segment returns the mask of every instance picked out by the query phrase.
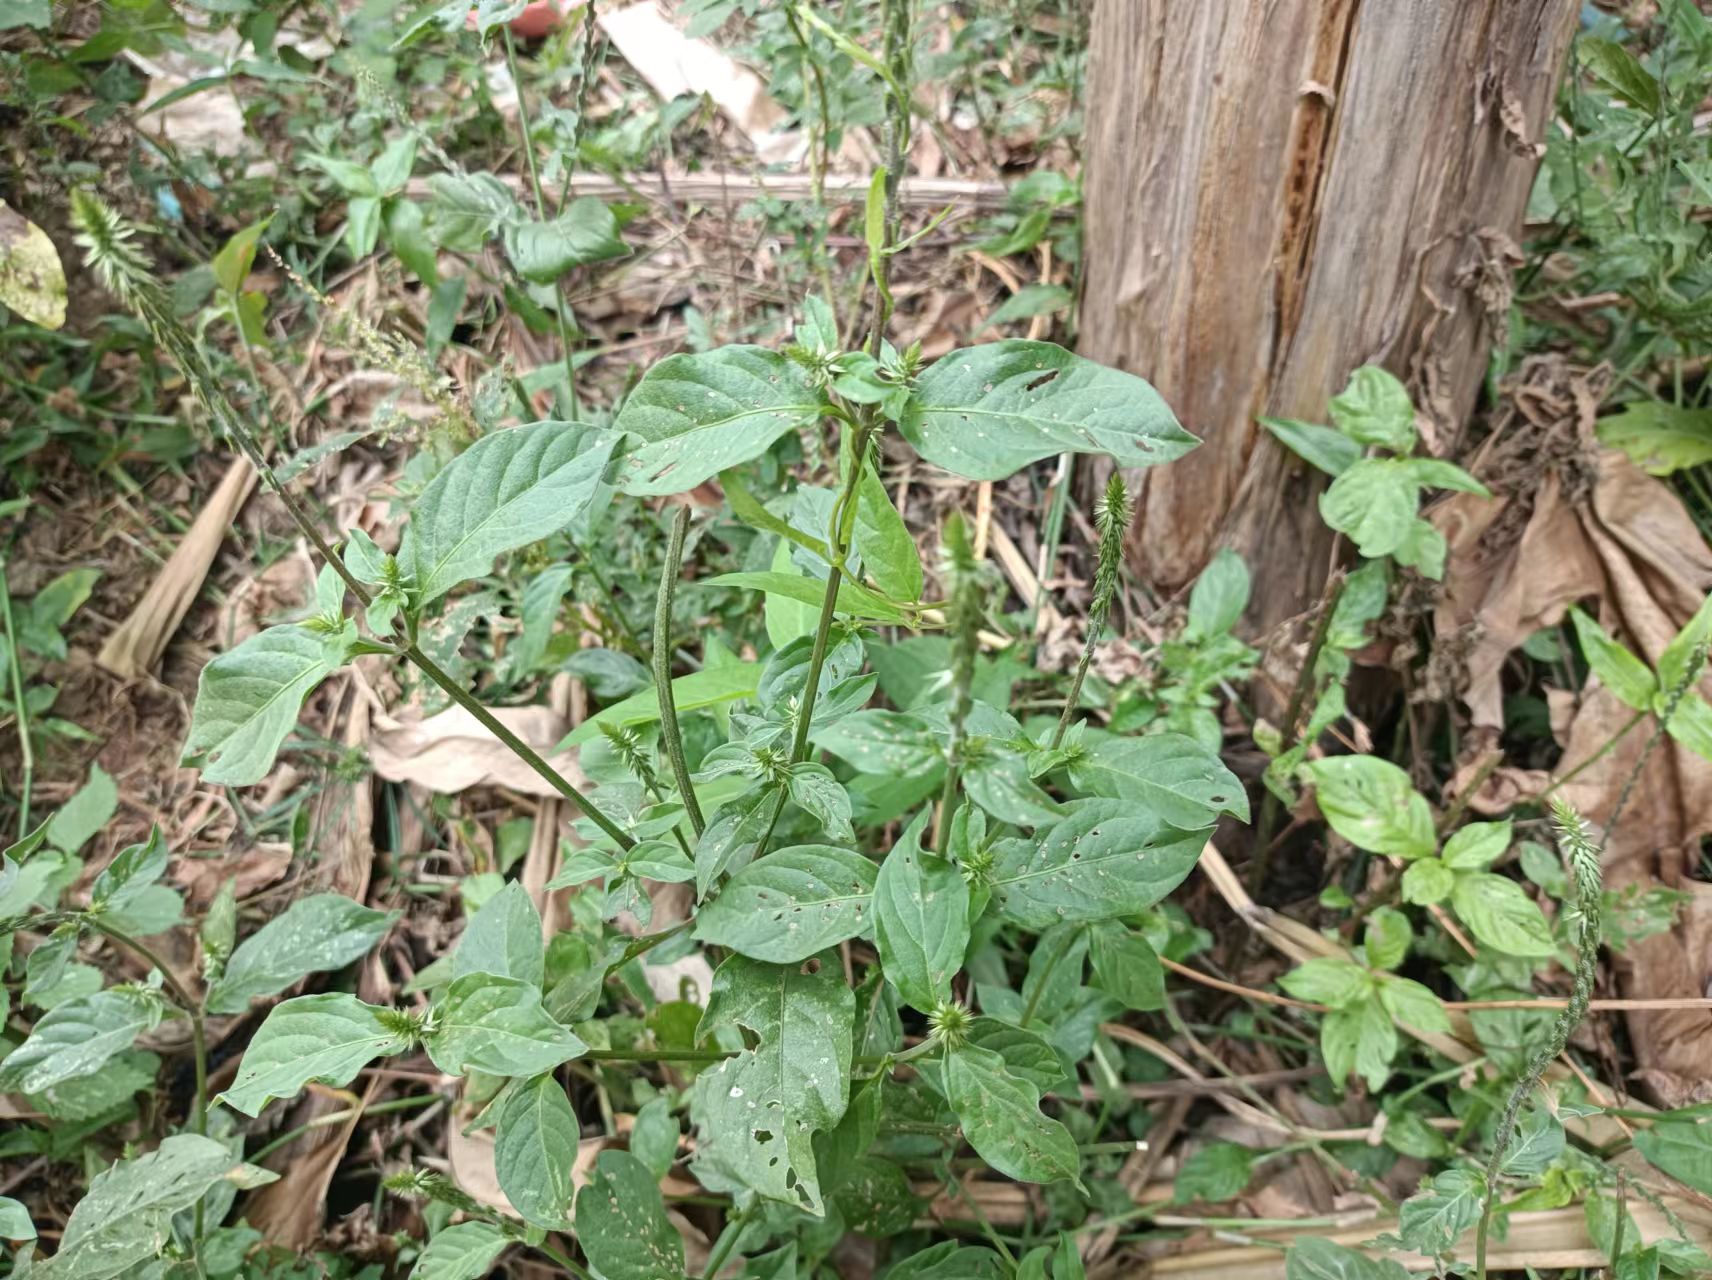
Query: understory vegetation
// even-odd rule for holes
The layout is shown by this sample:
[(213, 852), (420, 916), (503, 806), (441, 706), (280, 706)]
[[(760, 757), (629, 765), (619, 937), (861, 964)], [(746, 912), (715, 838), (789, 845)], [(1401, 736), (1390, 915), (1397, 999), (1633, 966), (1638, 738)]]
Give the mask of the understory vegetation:
[(1338, 552), (1322, 593), (1281, 626), (1256, 626), (1245, 559), (1225, 548), (1177, 592), (1137, 579), (1128, 555), (1148, 477), (1207, 447), (1145, 378), (1074, 354), (1078, 280), (1099, 267), (1079, 217), (1088, 7), (1079, 0), (683, 0), (672, 6), (443, 4), (0, 0), (0, 636), (0, 1222), (5, 1274), (42, 1280), (567, 1276), (608, 1280), (1077, 1280), (1133, 1274), (1399, 1280), (1410, 1274), (1683, 1277), (1712, 1274), (1712, 1009), (1703, 838), (1712, 827), (1712, 495), (1711, 19), (1686, 0), (1583, 15), (1503, 294), (1484, 394), (1452, 457), (1406, 371), (1358, 361), (1315, 420), (1261, 419), (1308, 473)]

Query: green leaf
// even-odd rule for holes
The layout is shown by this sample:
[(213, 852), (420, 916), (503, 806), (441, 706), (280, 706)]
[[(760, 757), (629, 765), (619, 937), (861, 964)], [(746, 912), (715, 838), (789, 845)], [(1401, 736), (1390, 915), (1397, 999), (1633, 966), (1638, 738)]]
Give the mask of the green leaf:
[(243, 228), (228, 239), (212, 261), (211, 268), (216, 284), (228, 293), (237, 293), (250, 275), (260, 237), (271, 221), (271, 216)]
[(478, 909), (467, 925), (452, 958), (454, 978), (481, 972), (514, 979), (539, 987), (544, 979), (545, 955), (541, 917), (526, 889), (517, 881), (510, 881)]
[(559, 216), (549, 221), (509, 222), (504, 229), (504, 243), (508, 258), (524, 278), (536, 283), (552, 283), (575, 267), (623, 256), (627, 252), (616, 217), (604, 202), (590, 195), (574, 199)]
[(1406, 472), (1422, 487), (1465, 492), (1487, 497), (1491, 496), (1490, 490), (1462, 468), (1443, 460), (1432, 458), (1410, 458), (1403, 463)]
[[(66, 314), (67, 289), (63, 268), (53, 242), (41, 228), (0, 201), (0, 304), (29, 322), (44, 329), (57, 330), (63, 326)], [(35, 25), (28, 15), (21, 20)]]
[(815, 729), (810, 738), (814, 745), (835, 755), (860, 773), (884, 776), (903, 777), (939, 770), (944, 765), (944, 752), (931, 726), (917, 716), (903, 712), (874, 709), (857, 711), (831, 724)]
[(784, 433), (814, 424), (824, 409), (822, 399), (808, 384), (805, 370), (783, 355), (757, 346), (735, 345), (709, 352), (675, 355), (652, 366), (626, 400), (615, 421), (616, 428), (639, 439), (620, 465), (618, 485), (623, 492), (638, 496), (674, 494), (690, 490), (719, 472), (761, 455)]
[(1682, 698), (1666, 727), (1673, 738), (1705, 759), (1712, 760), (1712, 707), (1698, 693), (1688, 692)]
[(9, 30), (24, 26), (47, 30), (52, 24), (52, 0), (6, 0), (0, 7), (0, 30)]
[(97, 877), (91, 889), (90, 911), (120, 912), (132, 904), (161, 877), (167, 868), (169, 851), (158, 826), (152, 826), (148, 840), (122, 850)]
[(261, 780), (271, 769), (280, 746), (295, 726), (301, 705), (310, 691), (343, 663), (345, 653), (327, 637), (298, 624), (272, 627), (247, 638), (236, 648), (209, 661), (201, 672), (190, 731), (184, 749), (183, 764), (200, 767), (205, 783), (243, 787)]
[(1413, 931), (1407, 916), (1393, 908), (1381, 906), (1374, 909), (1368, 917), (1364, 939), (1364, 947), (1369, 967), (1386, 970), (1395, 969), (1407, 955), (1413, 936)]
[[(782, 596), (819, 609), (826, 595), (826, 582), (804, 575), (769, 570), (725, 573), (704, 580), (700, 585), (709, 587), (724, 586), (758, 590), (773, 596)], [(855, 617), (893, 623), (902, 622), (906, 616), (903, 611), (861, 585), (846, 578), (840, 583), (836, 607), (838, 612)]]
[(11, 1240), (34, 1240), (37, 1235), (34, 1225), (25, 1206), (11, 1197), (0, 1196), (0, 1238)]
[(1702, 648), (1712, 640), (1712, 595), (1709, 595), (1690, 620), (1667, 645), (1658, 659), (1657, 674), (1661, 692), (1672, 691), (1689, 681), (1691, 674), (1704, 674), (1704, 663), (1699, 673), (1691, 673), (1690, 668)]
[(212, 1013), (242, 1013), (253, 999), (275, 994), (311, 973), (341, 968), (366, 954), (389, 930), (399, 913), (374, 910), (337, 893), (319, 893), (300, 899), (238, 946), (231, 956), (220, 979), (211, 987), (206, 1005)]
[(655, 1175), (628, 1152), (607, 1149), (600, 1154), (587, 1186), (576, 1197), (576, 1236), (594, 1269), (607, 1280), (656, 1280), (683, 1275), (685, 1263), (682, 1237), (668, 1218)]
[(165, 1006), (155, 993), (127, 988), (110, 988), (61, 1003), (39, 1019), (28, 1038), (0, 1063), (0, 1093), (40, 1093), (61, 1082), (94, 1074), (116, 1055), (130, 1048), (138, 1035), (159, 1025)]
[(1659, 83), (1625, 47), (1607, 39), (1584, 36), (1577, 43), (1577, 53), (1582, 64), (1602, 83), (1628, 104), (1656, 117), (1661, 110), (1661, 93)]
[(1333, 425), (1346, 436), (1359, 444), (1379, 446), (1397, 453), (1408, 453), (1415, 445), (1414, 409), (1407, 390), (1400, 381), (1387, 371), (1376, 366), (1363, 366), (1353, 372), (1347, 385), (1329, 404)]
[(1399, 1022), (1420, 1031), (1446, 1033), (1452, 1030), (1448, 1015), (1440, 998), (1425, 986), (1412, 980), (1389, 975), (1381, 981), (1379, 988), (1380, 1001), (1388, 1013)]
[(1398, 1045), (1398, 1036), (1390, 1015), (1378, 999), (1370, 997), (1351, 1006), (1334, 1010), (1323, 1017), (1321, 1028), (1321, 1049), (1329, 1077), (1340, 1089), (1352, 1070), (1362, 1076), (1372, 1090), (1377, 1091), (1383, 1086)]
[(1462, 1234), (1479, 1216), (1485, 1191), (1484, 1178), (1468, 1170), (1452, 1169), (1436, 1175), (1428, 1189), (1409, 1197), (1399, 1208), (1399, 1235), (1409, 1247), (1429, 1256), (1443, 1255), (1451, 1251)]
[(1204, 831), (1186, 833), (1170, 827), (1133, 802), (1107, 799), (1073, 801), (1065, 806), (1065, 817), (1039, 837), (1014, 837), (997, 843), (991, 885), (995, 902), (1002, 917), (1037, 931), (1062, 922), (1091, 922), (1133, 914), (1157, 903), (1183, 881), (1198, 859), (1207, 837)]
[(1333, 427), (1291, 420), (1262, 417), (1257, 420), (1283, 444), (1298, 456), (1325, 473), (1334, 476), (1340, 475), (1361, 458), (1361, 446)]
[(694, 1170), (704, 1185), (746, 1190), (819, 1214), (824, 1212), (812, 1142), (814, 1132), (831, 1132), (843, 1114), (848, 1101), (855, 995), (845, 983), (837, 953), (826, 953), (802, 965), (774, 966), (732, 956), (719, 967), (698, 1034), (700, 1040), (728, 1027), (744, 1027), (755, 1034), (756, 1046), (697, 1076), (691, 1107), (700, 1134)]
[(1572, 606), (1569, 613), (1584, 657), (1595, 675), (1624, 704), (1637, 711), (1649, 711), (1660, 686), (1652, 671), (1637, 657), (1611, 637), (1596, 621), (1577, 606)]
[(1483, 870), (1506, 852), (1512, 840), (1512, 824), (1508, 821), (1485, 823), (1470, 823), (1461, 828), (1446, 841), (1440, 856), (1443, 865), (1455, 871)]
[(1341, 473), (1318, 499), (1321, 516), (1329, 526), (1350, 536), (1362, 556), (1371, 559), (1396, 554), (1405, 547), (1413, 535), (1419, 499), (1419, 485), (1410, 472), (1407, 460), (1363, 458)]
[(494, 1262), (510, 1241), (498, 1225), (481, 1221), (468, 1221), (444, 1228), (435, 1234), (419, 1256), (410, 1274), (412, 1280), (479, 1280), (488, 1275)]
[(361, 197), (377, 197), (383, 194), (367, 166), (339, 157), (320, 155), (307, 155), (303, 160), (329, 175), (347, 195)]
[(990, 315), (982, 328), (991, 328), (1067, 309), (1073, 300), (1069, 290), (1061, 285), (1037, 283), (1025, 286), (1013, 294)]
[(1624, 452), (1635, 463), (1653, 475), (1662, 477), (1712, 461), (1712, 409), (1683, 408), (1663, 401), (1640, 401), (1625, 406), (1620, 412), (1596, 421), (1596, 433), (1601, 443)]
[(1427, 857), (1411, 863), (1404, 871), (1401, 883), (1403, 901), (1417, 905), (1433, 905), (1449, 897), (1454, 888), (1456, 877), (1438, 857)]
[(1321, 812), (1335, 832), (1356, 846), (1370, 852), (1413, 858), (1431, 855), (1437, 848), (1431, 810), (1400, 767), (1377, 757), (1361, 755), (1326, 758), (1302, 766), (1316, 788), (1316, 798)]
[(588, 1046), (544, 1011), (538, 987), (518, 979), (471, 972), (452, 981), (437, 1004), (422, 1042), (438, 1069), (457, 1076), (477, 1071), (500, 1076), (534, 1076), (585, 1053)]
[(829, 845), (806, 845), (783, 849), (755, 861), (731, 877), (717, 896), (700, 907), (693, 936), (701, 941), (727, 947), (753, 959), (780, 964), (796, 963), (867, 930), (872, 920), (871, 900), (877, 873), (873, 862), (859, 854)]
[(969, 1045), (947, 1052), (943, 1068), (946, 1097), (972, 1147), (995, 1170), (1022, 1182), (1048, 1183), (1067, 1178), (1079, 1185), (1079, 1154), (1074, 1139), (1061, 1123), (1042, 1114), (1039, 1109), (1040, 1093), (1033, 1083), (1011, 1074), (999, 1053)]
[(899, 423), (901, 432), (926, 461), (971, 480), (999, 480), (1038, 460), (1064, 452), (1108, 454), (1122, 466), (1141, 467), (1172, 461), (1200, 442), (1182, 428), (1157, 392), (1142, 379), (1076, 356), (1051, 343), (1011, 340), (949, 352), (920, 375)]
[[(764, 667), (760, 662), (743, 662), (704, 670), (676, 678), (672, 681), (673, 701), (679, 715), (754, 696)], [(560, 751), (601, 737), (601, 726), (630, 727), (657, 722), (660, 716), (657, 690), (649, 687), (589, 718), (558, 745)]]
[(1703, 1193), (1712, 1194), (1712, 1125), (1697, 1119), (1675, 1119), (1667, 1113), (1651, 1126), (1635, 1131), (1634, 1145), (1647, 1161), (1667, 1174)]
[(161, 1064), (158, 1056), (150, 1052), (132, 1049), (116, 1055), (94, 1074), (62, 1082), (42, 1092), (25, 1095), (33, 1107), (56, 1120), (76, 1122), (104, 1117), (126, 1104), (136, 1093), (154, 1089)]
[(115, 1164), (96, 1176), (68, 1219), (55, 1256), (34, 1268), (36, 1280), (108, 1280), (160, 1256), (173, 1238), (173, 1216), (196, 1205), (212, 1188), (225, 1181), (246, 1189), (274, 1181), (278, 1175), (246, 1164), (223, 1143), (193, 1133), (167, 1136), (154, 1151)]
[(681, 1136), (678, 1121), (672, 1113), (670, 1101), (662, 1095), (649, 1100), (637, 1111), (629, 1142), (629, 1150), (658, 1178), (664, 1178), (676, 1160)]
[(1093, 972), (1093, 985), (1122, 1002), (1127, 1008), (1143, 1011), (1161, 1010), (1164, 1006), (1164, 970), (1152, 946), (1142, 934), (1127, 929), (1115, 922), (1103, 922), (1090, 929), (1090, 960)]
[(1408, 1280), (1409, 1273), (1403, 1265), (1390, 1258), (1374, 1257), (1326, 1238), (1303, 1233), (1296, 1236), (1285, 1257), (1285, 1280)]
[(1243, 786), (1215, 754), (1197, 740), (1179, 734), (1161, 733), (1129, 738), (1101, 737), (1070, 764), (1070, 780), (1078, 788), (1098, 796), (1127, 799), (1154, 811), (1163, 822), (1187, 830), (1210, 827), (1222, 811), (1247, 822), (1250, 808)]
[(521, 1082), (506, 1092), (498, 1105), (494, 1155), (496, 1178), (508, 1200), (526, 1222), (548, 1230), (569, 1229), (574, 1194), (573, 1175), (581, 1135), (579, 1123), (563, 1087), (550, 1072)]
[(53, 815), (46, 826), (45, 841), (51, 847), (75, 854), (112, 818), (118, 807), (118, 790), (112, 778), (96, 764), (91, 764), (88, 780)]
[(921, 848), (921, 838), (928, 816), (925, 812), (910, 825), (882, 862), (873, 890), (874, 936), (883, 972), (909, 1006), (928, 1013), (951, 998), (951, 980), (961, 968), (970, 937), (969, 890), (959, 869), (946, 859)]
[(745, 487), (737, 471), (728, 470), (721, 473), (719, 479), (733, 513), (741, 522), (761, 532), (771, 533), (807, 550), (823, 561), (829, 561), (829, 551), (824, 540), (804, 532), (788, 521), (772, 512)]
[(1253, 1175), (1254, 1153), (1247, 1148), (1234, 1143), (1218, 1141), (1207, 1144), (1194, 1151), (1181, 1165), (1174, 1180), (1173, 1203), (1186, 1204), (1195, 1202), (1218, 1203), (1233, 1199), (1245, 1189)]
[(870, 461), (865, 465), (859, 482), (853, 543), (866, 571), (883, 594), (897, 601), (913, 603), (920, 599), (923, 587), (923, 576), (918, 547)]
[(549, 421), (498, 431), (482, 438), (438, 473), (415, 502), (398, 560), (412, 575), (423, 605), (463, 582), (490, 572), (498, 555), (546, 538), (576, 521), (603, 492), (602, 478), (617, 442), (615, 435), (576, 423)]
[(1250, 598), (1250, 576), (1242, 558), (1230, 548), (1221, 548), (1197, 579), (1191, 591), (1185, 635), (1187, 639), (1204, 640), (1228, 633), (1240, 618)]
[(488, 172), (462, 175), (436, 174), (429, 178), (433, 229), (437, 240), (446, 249), (476, 253), (501, 226), (520, 217), (517, 202), (505, 184)]
[(854, 832), (851, 820), (852, 808), (849, 794), (827, 766), (814, 761), (802, 761), (788, 767), (787, 789), (792, 801), (818, 823), (826, 836), (834, 840), (854, 841)]
[(1550, 928), (1539, 908), (1516, 882), (1503, 876), (1484, 872), (1468, 872), (1458, 876), (1451, 900), (1457, 915), (1481, 943), (1505, 954), (1527, 958), (1545, 958), (1557, 955)]
[(388, 1009), (369, 1005), (344, 992), (290, 998), (272, 1009), (249, 1043), (234, 1082), (217, 1100), (251, 1117), (257, 1116), (270, 1100), (294, 1097), (308, 1082), (315, 1081), (338, 1087), (348, 1084), (374, 1058), (394, 1056), (411, 1048), (413, 1041), (401, 1016)]
[(1280, 978), (1278, 983), (1285, 991), (1299, 999), (1327, 1005), (1335, 1009), (1351, 1007), (1365, 1000), (1372, 991), (1372, 979), (1362, 967), (1341, 957), (1311, 957)]

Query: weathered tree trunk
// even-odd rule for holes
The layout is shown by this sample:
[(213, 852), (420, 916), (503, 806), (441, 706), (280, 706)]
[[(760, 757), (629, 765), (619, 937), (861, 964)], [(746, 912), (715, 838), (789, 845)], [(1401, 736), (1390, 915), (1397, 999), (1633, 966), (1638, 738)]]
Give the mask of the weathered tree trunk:
[(1379, 362), (1407, 381), (1447, 451), (1477, 397), (1494, 328), (1508, 302), (1507, 258), (1520, 227), (1553, 94), (1580, 7), (1572, 0), (1096, 0), (1092, 20), (1088, 107), (1083, 353), (1149, 378), (1204, 445), (1182, 461), (1144, 474), (1132, 540), (1132, 562), (1153, 585), (1169, 591), (1191, 580), (1219, 545), (1235, 546), (1255, 573), (1251, 623), (1265, 629), (1305, 607), (1324, 581), (1331, 541), (1317, 514), (1318, 479), (1271, 440), (1256, 415), (1326, 421), (1326, 405), (1356, 366)]

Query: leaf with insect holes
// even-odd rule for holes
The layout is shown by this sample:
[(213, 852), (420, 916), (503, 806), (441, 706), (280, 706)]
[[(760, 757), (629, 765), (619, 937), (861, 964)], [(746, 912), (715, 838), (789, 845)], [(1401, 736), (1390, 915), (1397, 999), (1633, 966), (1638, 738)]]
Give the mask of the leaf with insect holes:
[(28, 1038), (0, 1063), (0, 1093), (38, 1093), (64, 1081), (86, 1077), (100, 1071), (112, 1057), (130, 1048), (137, 1036), (158, 1026), (166, 1006), (154, 992), (125, 988), (110, 988), (61, 1003), (38, 1020)]
[(1094, 799), (1066, 803), (1064, 817), (1039, 837), (1014, 837), (997, 843), (991, 886), (995, 903), (1002, 917), (1028, 928), (1042, 929), (1063, 922), (1093, 922), (1133, 914), (1157, 903), (1181, 883), (1195, 864), (1206, 841), (1206, 831), (1178, 831), (1132, 800)]
[(587, 1185), (578, 1193), (576, 1205), (576, 1237), (596, 1272), (607, 1280), (652, 1280), (683, 1275), (685, 1264), (683, 1238), (668, 1217), (656, 1177), (635, 1157), (626, 1151), (601, 1151)]
[(941, 768), (944, 763), (944, 751), (929, 724), (912, 714), (880, 709), (858, 711), (824, 727), (815, 730), (811, 737), (815, 746), (830, 752), (861, 773), (883, 776), (906, 777)]
[(270, 1100), (294, 1097), (311, 1080), (342, 1088), (375, 1058), (394, 1056), (409, 1049), (413, 1042), (401, 1016), (388, 1009), (369, 1005), (348, 994), (337, 992), (293, 998), (274, 1007), (248, 1044), (234, 1082), (218, 1100), (251, 1117), (257, 1116)]
[(1503, 876), (1484, 872), (1466, 872), (1459, 875), (1450, 898), (1457, 915), (1480, 942), (1507, 955), (1528, 958), (1546, 958), (1557, 954), (1550, 927), (1539, 908), (1516, 882)]
[(1370, 852), (1412, 858), (1428, 856), (1436, 850), (1436, 838), (1430, 808), (1400, 767), (1373, 756), (1339, 756), (1312, 762), (1301, 766), (1316, 788), (1316, 803), (1335, 832), (1356, 846)]
[(528, 891), (518, 881), (508, 881), (502, 889), (482, 904), (469, 921), (452, 957), (452, 971), (454, 978), (475, 972), (514, 978), (539, 987), (544, 977), (545, 957), (541, 917)]
[(1182, 428), (1160, 395), (1145, 380), (1074, 355), (1053, 343), (1011, 340), (952, 351), (933, 363), (917, 380), (899, 423), (902, 434), (926, 461), (970, 480), (1000, 480), (1038, 460), (1064, 452), (1106, 454), (1128, 468), (1171, 462), (1200, 443)]
[(1070, 763), (1071, 782), (1078, 788), (1097, 796), (1131, 800), (1157, 813), (1162, 821), (1186, 830), (1211, 826), (1223, 812), (1246, 822), (1249, 816), (1248, 798), (1241, 784), (1213, 751), (1194, 739), (1179, 734), (1163, 733), (1127, 738), (1105, 736), (1092, 743)]
[(856, 1002), (835, 952), (826, 952), (801, 965), (774, 966), (732, 955), (719, 967), (697, 1035), (698, 1041), (726, 1028), (744, 1027), (754, 1034), (757, 1044), (697, 1076), (690, 1110), (699, 1130), (695, 1173), (709, 1189), (750, 1191), (820, 1215), (823, 1209), (812, 1136), (834, 1129), (847, 1107)]
[(1596, 621), (1577, 606), (1572, 606), (1569, 612), (1583, 655), (1592, 671), (1614, 696), (1635, 711), (1649, 711), (1660, 686), (1653, 673), (1641, 660), (1611, 637)]
[(502, 234), (506, 254), (520, 275), (531, 282), (550, 284), (575, 267), (623, 256), (627, 252), (616, 217), (603, 201), (590, 195), (575, 199), (556, 217), (547, 221), (521, 221), (507, 223)]
[(346, 653), (340, 636), (327, 636), (300, 625), (282, 625), (263, 630), (207, 663), (200, 674), (189, 734), (183, 751), (183, 764), (200, 767), (205, 783), (243, 787), (261, 780), (272, 767), (280, 746), (295, 726), (302, 703), (312, 689), (344, 663)]
[(944, 858), (921, 848), (921, 838), (929, 815), (925, 811), (908, 827), (881, 863), (873, 891), (875, 941), (884, 974), (911, 1007), (927, 1012), (951, 998), (951, 980), (961, 968), (970, 936), (969, 889), (959, 869)]
[(499, 1226), (485, 1221), (468, 1221), (445, 1227), (433, 1235), (419, 1256), (410, 1274), (411, 1280), (480, 1280), (491, 1272), (493, 1263), (511, 1241)]
[(618, 439), (615, 434), (574, 422), (545, 421), (498, 431), (482, 438), (438, 472), (415, 502), (397, 561), (413, 578), (424, 606), (466, 580), (490, 573), (498, 555), (543, 539), (571, 524), (607, 491), (602, 481)]
[(824, 412), (823, 398), (810, 387), (804, 368), (780, 354), (755, 345), (732, 345), (707, 352), (675, 355), (652, 366), (633, 390), (616, 417), (615, 427), (641, 442), (632, 446), (619, 468), (618, 487), (634, 496), (676, 494), (692, 489), (720, 471), (758, 457), (786, 432), (812, 425)]
[(569, 1229), (574, 1188), (573, 1177), (581, 1136), (578, 1121), (563, 1087), (550, 1072), (521, 1082), (505, 1093), (498, 1105), (494, 1155), (496, 1176), (503, 1193), (527, 1223), (549, 1230)]
[(276, 994), (308, 974), (341, 968), (366, 954), (388, 931), (400, 913), (374, 910), (337, 893), (321, 893), (300, 899), (238, 946), (209, 992), (207, 1007), (212, 1013), (242, 1013), (252, 999)]
[(1079, 1186), (1079, 1155), (1075, 1141), (1062, 1123), (1041, 1113), (1039, 1089), (1010, 1072), (999, 1054), (970, 1044), (947, 1052), (943, 1068), (946, 1097), (972, 1147), (994, 1170), (1023, 1182), (1048, 1183), (1067, 1178)]
[(872, 924), (872, 896), (877, 873), (874, 863), (858, 853), (828, 845), (803, 845), (779, 850), (759, 859), (732, 876), (717, 896), (702, 906), (696, 918), (695, 939), (725, 947), (756, 960), (780, 964), (796, 963), (865, 931)]
[(435, 1065), (448, 1074), (463, 1075), (475, 1070), (498, 1076), (533, 1076), (586, 1053), (588, 1045), (546, 1013), (538, 987), (520, 980), (473, 972), (453, 980), (431, 1014), (430, 1029), (424, 1034), (423, 1043)]
[(224, 1181), (244, 1190), (276, 1181), (277, 1174), (245, 1163), (226, 1144), (194, 1133), (167, 1136), (154, 1151), (114, 1164), (94, 1178), (68, 1220), (53, 1258), (36, 1264), (32, 1274), (40, 1280), (108, 1280), (159, 1257), (173, 1238), (173, 1216), (196, 1205), (212, 1189)]

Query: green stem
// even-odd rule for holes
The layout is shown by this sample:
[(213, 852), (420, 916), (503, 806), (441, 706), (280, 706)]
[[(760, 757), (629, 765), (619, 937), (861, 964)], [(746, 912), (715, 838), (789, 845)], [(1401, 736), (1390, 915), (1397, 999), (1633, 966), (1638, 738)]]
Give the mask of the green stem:
[(1606, 756), (1650, 713), (1646, 711), (1638, 711), (1593, 754), (1562, 776), (1554, 780), (1538, 799), (1544, 801), (1587, 769)]
[(202, 1005), (179, 981), (163, 960), (144, 944), (104, 922), (96, 915), (82, 917), (89, 927), (136, 954), (161, 974), (164, 985), (189, 1018), (191, 1025), (195, 1075), (195, 1092), (192, 1109), (192, 1127), (196, 1133), (206, 1135), (207, 1053)]
[(710, 1063), (722, 1061), (737, 1056), (736, 1052), (719, 1050), (598, 1050), (592, 1049), (581, 1056), (580, 1061), (647, 1063)]
[(6, 575), (7, 563), (4, 557), (0, 557), (0, 620), (4, 626), (8, 647), (10, 683), (21, 757), (19, 819), (19, 839), (28, 835), (34, 771), (34, 759), (27, 706), (24, 699), (21, 651), (16, 639), (9, 587)]
[(746, 1216), (744, 1210), (739, 1210), (729, 1216), (703, 1272), (703, 1280), (710, 1280), (717, 1275), (734, 1250), (744, 1228)]
[(705, 823), (693, 785), (682, 742), (672, 688), (672, 606), (675, 587), (680, 574), (685, 543), (692, 512), (687, 503), (680, 506), (672, 526), (656, 603), (652, 663), (660, 714), (661, 741), (671, 765), (680, 796), (695, 835), (699, 838), (705, 829)]
[(543, 1242), (532, 1246), (537, 1250), (563, 1269), (574, 1280), (592, 1280), (591, 1274), (561, 1251)]

